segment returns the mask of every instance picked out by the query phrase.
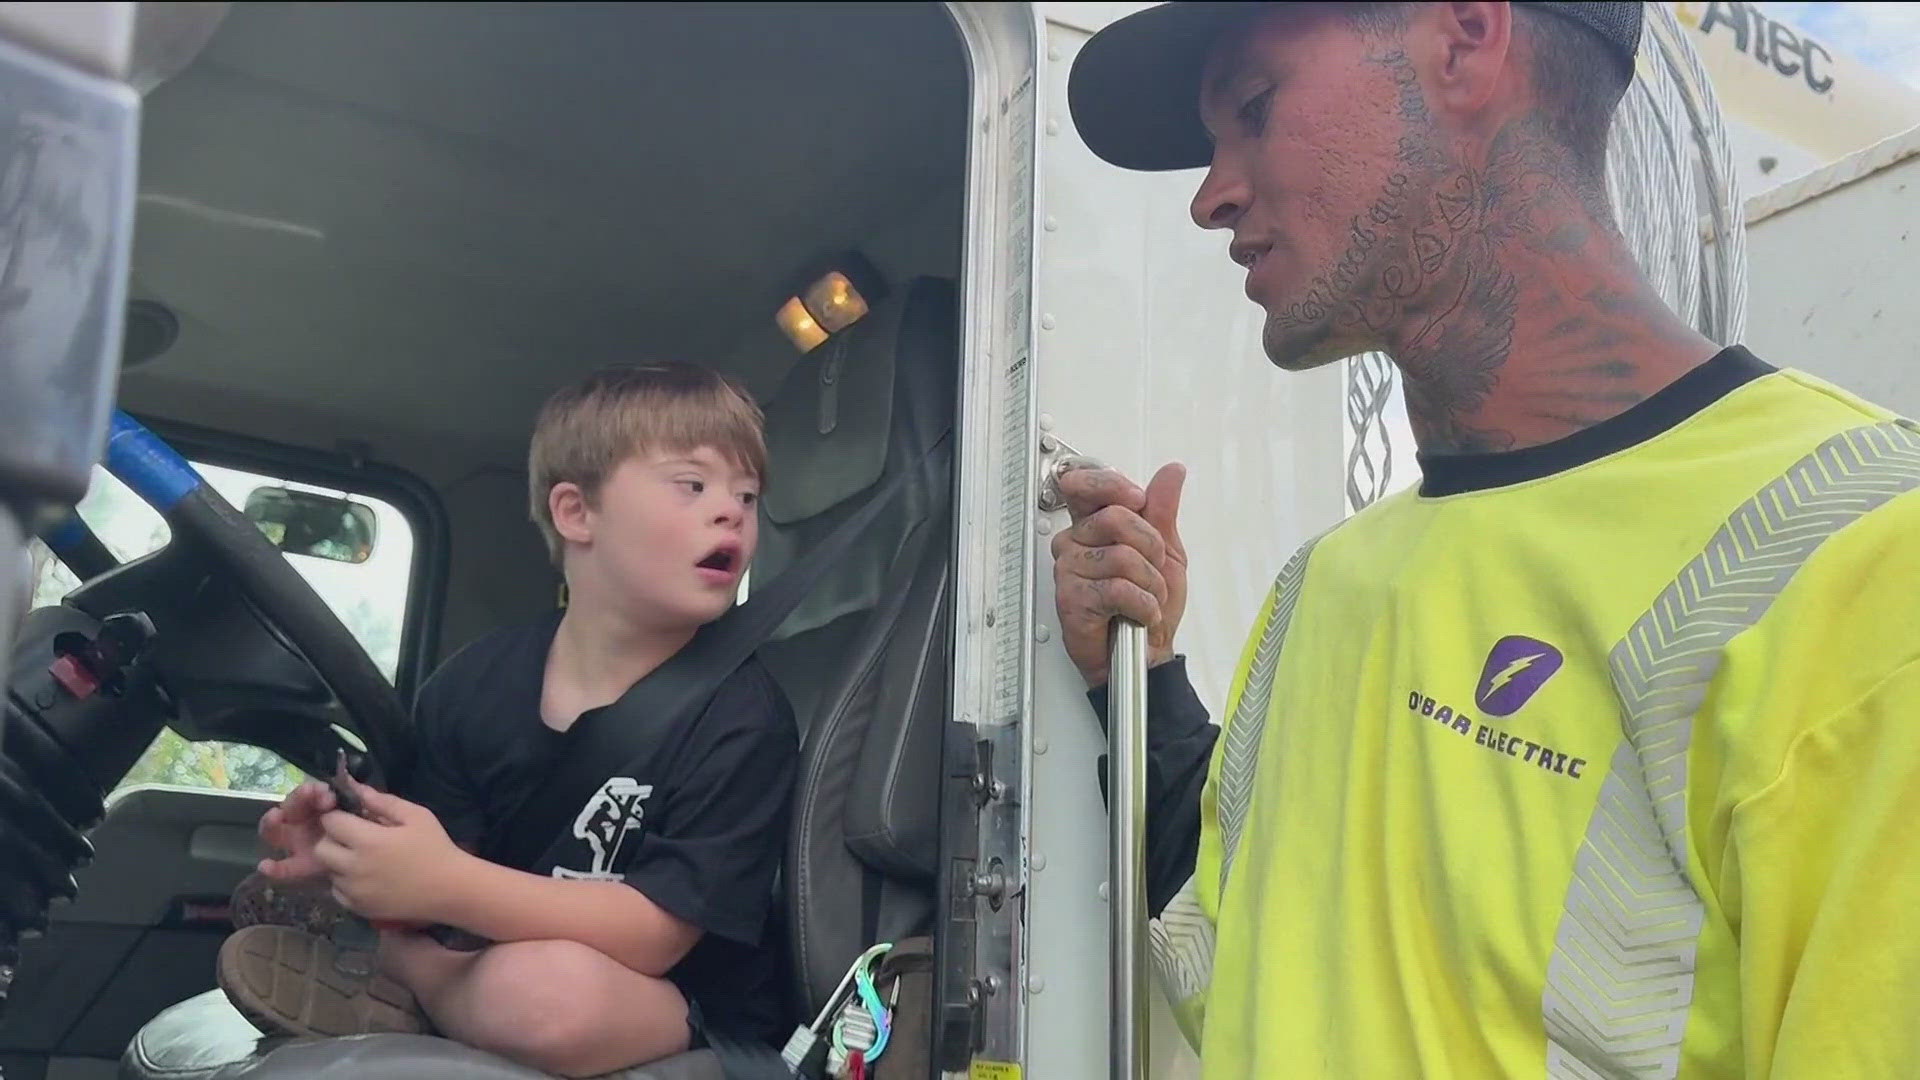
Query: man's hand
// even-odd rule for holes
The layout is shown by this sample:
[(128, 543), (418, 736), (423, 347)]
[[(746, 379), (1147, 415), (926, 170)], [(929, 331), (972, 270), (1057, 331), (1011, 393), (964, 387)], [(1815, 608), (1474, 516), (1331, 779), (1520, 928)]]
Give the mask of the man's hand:
[(314, 856), (314, 847), (323, 837), (320, 821), (321, 816), (337, 809), (337, 800), (332, 790), (323, 782), (309, 780), (287, 794), (279, 805), (268, 810), (259, 823), (260, 838), (270, 848), (283, 854), (280, 858), (263, 859), (257, 868), (264, 876), (284, 883), (315, 878), (325, 873), (325, 869)]
[(361, 917), (380, 921), (434, 923), (446, 901), (450, 880), (460, 864), (473, 858), (455, 845), (432, 812), (424, 807), (350, 780), (372, 820), (334, 809), (320, 819), (325, 836), (314, 846), (314, 856), (330, 876), (334, 898)]
[(1058, 482), (1074, 524), (1053, 539), (1056, 599), (1065, 649), (1090, 686), (1104, 685), (1108, 678), (1111, 621), (1118, 616), (1133, 620), (1148, 628), (1149, 664), (1160, 664), (1172, 658), (1174, 637), (1184, 612), (1187, 590), (1187, 555), (1177, 530), (1178, 510), (1186, 474), (1182, 465), (1170, 464), (1160, 469), (1144, 491), (1116, 471), (1087, 469), (1068, 472)]

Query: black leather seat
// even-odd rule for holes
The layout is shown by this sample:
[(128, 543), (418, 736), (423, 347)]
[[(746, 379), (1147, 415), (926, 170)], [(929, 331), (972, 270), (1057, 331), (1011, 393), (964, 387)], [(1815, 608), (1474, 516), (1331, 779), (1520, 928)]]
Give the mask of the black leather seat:
[[(784, 878), (796, 1006), (810, 1020), (858, 956), (873, 943), (931, 933), (939, 847), (940, 756), (947, 710), (951, 644), (951, 469), (907, 489), (892, 520), (875, 532), (843, 582), (829, 582), (820, 599), (836, 606), (815, 616), (803, 606), (782, 632), (801, 632), (765, 645), (760, 654), (808, 717)], [(956, 300), (950, 281), (919, 278), (873, 315), (882, 338), (853, 344), (853, 354), (879, 343), (893, 370), (884, 383), (891, 408), (879, 481), (917, 463), (954, 422), (957, 353)], [(781, 404), (810, 421), (822, 414), (797, 383), (815, 376), (803, 368), (795, 372), (769, 412), (769, 433), (782, 431)], [(861, 499), (856, 495), (799, 526), (803, 530), (822, 530)], [(842, 403), (860, 394), (861, 386), (842, 383)], [(823, 654), (842, 658), (824, 670), (818, 663)], [(822, 621), (847, 606), (856, 613)]]
[(842, 680), (823, 697), (803, 744), (799, 792), (785, 870), (785, 887), (796, 1002), (810, 1019), (837, 987), (851, 962), (872, 944), (932, 933), (933, 891), (938, 866), (940, 749), (948, 695), (950, 599), (949, 531), (939, 514), (911, 537), (882, 602), (847, 654)]
[[(795, 1013), (811, 1020), (853, 961), (871, 944), (932, 932), (933, 888), (938, 864), (940, 752), (948, 699), (950, 592), (949, 477), (942, 473), (902, 504), (889, 530), (861, 553), (885, 568), (870, 581), (871, 605), (768, 645), (762, 654), (777, 677), (790, 684), (807, 724), (782, 886), (791, 955)], [(545, 1075), (451, 1041), (427, 1036), (375, 1035), (317, 1041), (264, 1038), (214, 990), (171, 1007), (143, 1027), (122, 1056), (122, 1080), (346, 1080), (541, 1080)], [(950, 423), (956, 343), (951, 283), (923, 278), (904, 291), (896, 319), (874, 320), (888, 350), (897, 370), (886, 391), (894, 404), (876, 481), (916, 461)], [(726, 1080), (727, 1072), (714, 1052), (701, 1050), (610, 1075), (618, 1080)], [(858, 503), (857, 497), (838, 501), (839, 510)]]

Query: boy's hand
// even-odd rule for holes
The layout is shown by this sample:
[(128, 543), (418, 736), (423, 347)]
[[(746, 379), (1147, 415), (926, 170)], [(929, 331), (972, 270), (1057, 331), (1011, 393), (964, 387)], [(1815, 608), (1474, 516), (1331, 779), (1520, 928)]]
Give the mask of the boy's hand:
[(314, 847), (323, 837), (320, 821), (322, 815), (337, 809), (337, 801), (331, 789), (323, 782), (309, 780), (288, 793), (280, 804), (268, 810), (259, 822), (259, 836), (269, 848), (282, 853), (282, 857), (263, 859), (257, 868), (263, 875), (274, 880), (289, 882), (315, 878), (325, 873), (325, 869), (314, 856)]
[(350, 780), (371, 820), (334, 809), (320, 818), (324, 836), (314, 847), (314, 856), (330, 876), (334, 898), (368, 920), (434, 923), (448, 891), (448, 877), (455, 863), (472, 858), (454, 844), (431, 810)]

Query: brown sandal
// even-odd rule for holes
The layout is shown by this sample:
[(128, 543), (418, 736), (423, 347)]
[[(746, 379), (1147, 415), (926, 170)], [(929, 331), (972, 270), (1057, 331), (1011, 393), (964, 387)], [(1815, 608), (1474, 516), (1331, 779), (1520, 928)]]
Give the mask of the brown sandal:
[(222, 944), (216, 973), (220, 986), (237, 1010), (264, 1033), (314, 1037), (331, 1037), (381, 1032), (416, 1033), (427, 1031), (427, 1021), (411, 991), (379, 971), (372, 952), (343, 948), (332, 939), (288, 926), (256, 925), (236, 931)]

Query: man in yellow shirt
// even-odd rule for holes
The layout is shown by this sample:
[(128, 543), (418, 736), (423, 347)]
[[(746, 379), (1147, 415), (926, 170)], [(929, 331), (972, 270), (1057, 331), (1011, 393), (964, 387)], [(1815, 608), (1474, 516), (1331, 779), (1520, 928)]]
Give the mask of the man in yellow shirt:
[(1149, 892), (1156, 945), (1207, 1077), (1888, 1077), (1920, 1075), (1920, 841), (1920, 494), (1920, 428), (1818, 380), (1707, 340), (1665, 308), (1620, 240), (1602, 184), (1607, 123), (1631, 75), (1642, 11), (1636, 3), (1174, 4), (1124, 18), (1087, 43), (1069, 81), (1073, 120), (1097, 155), (1136, 170), (1211, 166), (1191, 206), (1197, 225), (1229, 231), (1274, 364), (1293, 371), (1382, 348), (1402, 370), (1424, 481), (1307, 543), (1284, 567), (1252, 632), (1217, 739), (1173, 649), (1187, 583), (1176, 523), (1182, 471), (1171, 465), (1142, 490), (1112, 473), (1069, 474), (1074, 526), (1055, 540), (1057, 598), (1067, 647), (1103, 706), (1107, 624), (1121, 614), (1150, 626)]

